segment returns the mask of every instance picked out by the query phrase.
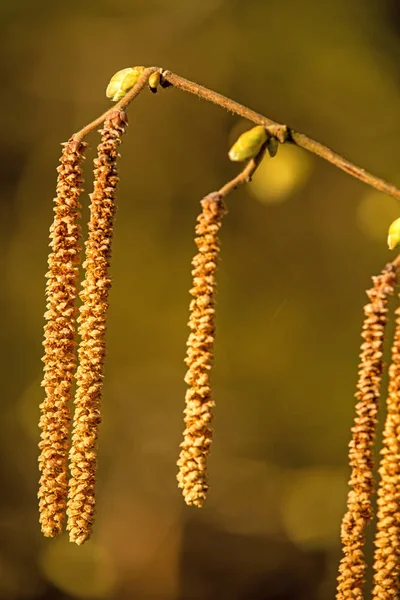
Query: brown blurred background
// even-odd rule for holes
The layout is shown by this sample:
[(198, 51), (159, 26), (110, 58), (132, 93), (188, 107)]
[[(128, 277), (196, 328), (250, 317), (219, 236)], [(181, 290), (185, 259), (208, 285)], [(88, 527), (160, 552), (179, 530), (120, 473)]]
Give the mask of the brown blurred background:
[[(175, 482), (185, 388), (183, 381), (194, 223), (202, 196), (220, 186), (239, 170), (226, 158), (230, 145), (247, 124), (222, 110), (172, 88), (153, 96), (146, 90), (129, 108), (130, 126), (122, 147), (120, 192), (113, 258), (103, 423), (101, 431), (97, 521), (93, 539), (81, 548), (68, 543), (66, 537), (46, 541), (40, 534), (37, 512), (37, 454), (44, 301), (44, 279), (60, 142), (108, 107), (104, 91), (113, 72), (131, 65), (159, 65), (224, 93), (270, 117), (312, 135), (360, 165), (399, 185), (400, 15), (398, 0), (103, 0), (61, 3), (18, 1), (0, 3), (1, 89), (0, 233), (2, 285), (0, 467), (0, 599), (209, 600), (322, 600), (334, 597), (336, 566), (340, 556), (339, 531), (346, 498), (347, 446), (353, 410), (362, 305), (370, 278), (392, 257), (384, 242), (388, 225), (400, 212), (398, 204), (298, 148), (282, 147), (273, 161), (266, 158), (252, 184), (231, 195), (222, 233), (222, 260), (219, 275), (216, 363), (213, 378), (217, 405), (214, 442), (210, 467), (211, 491), (202, 511), (185, 507)], [(91, 162), (98, 138), (94, 134), (85, 167), (88, 192), (91, 186)]]

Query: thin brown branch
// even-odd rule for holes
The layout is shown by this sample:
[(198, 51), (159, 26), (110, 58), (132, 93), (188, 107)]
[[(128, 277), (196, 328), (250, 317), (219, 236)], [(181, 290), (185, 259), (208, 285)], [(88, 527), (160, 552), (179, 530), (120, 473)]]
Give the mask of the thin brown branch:
[(169, 71), (163, 71), (162, 77), (176, 88), (195, 95), (205, 100), (216, 104), (257, 124), (265, 126), (281, 142), (290, 142), (311, 152), (326, 160), (347, 173), (376, 189), (400, 200), (400, 189), (380, 178), (355, 165), (327, 147), (304, 134), (300, 133), (285, 125), (276, 122), (220, 94), (181, 77)]
[(72, 136), (78, 142), (82, 141), (85, 136), (99, 127), (114, 109), (123, 110), (136, 98), (146, 85), (150, 76), (156, 72), (162, 72), (162, 80), (176, 88), (195, 95), (207, 101), (215, 104), (254, 123), (265, 126), (269, 131), (271, 135), (275, 137), (282, 143), (288, 142), (305, 149), (329, 162), (340, 169), (370, 186), (400, 200), (400, 189), (386, 181), (357, 166), (329, 148), (304, 134), (296, 131), (286, 125), (278, 123), (227, 97), (169, 71), (156, 67), (148, 67), (143, 73), (136, 85), (114, 106)]
[(267, 146), (267, 141), (263, 146), (258, 154), (255, 158), (251, 159), (245, 167), (236, 177), (229, 181), (222, 187), (220, 189), (218, 193), (223, 197), (225, 197), (231, 192), (238, 188), (242, 184), (250, 182), (255, 172), (262, 160), (264, 156)]
[(364, 169), (355, 165), (327, 147), (305, 135), (289, 128), (289, 137), (288, 141), (313, 153), (329, 162), (345, 172), (370, 186), (395, 198), (400, 199), (400, 189), (381, 178), (375, 176)]
[(84, 139), (87, 135), (101, 126), (114, 111), (123, 111), (140, 93), (146, 85), (150, 76), (155, 72), (160, 71), (159, 67), (150, 67), (145, 69), (138, 81), (132, 89), (116, 104), (111, 106), (111, 108), (106, 111), (96, 119), (84, 127), (73, 135), (73, 139), (78, 142)]
[(196, 95), (202, 99), (213, 103), (229, 111), (257, 124), (267, 127), (274, 126), (285, 127), (262, 115), (223, 95), (182, 77), (170, 71), (163, 71), (162, 75), (162, 79), (168, 82), (175, 87), (183, 91)]

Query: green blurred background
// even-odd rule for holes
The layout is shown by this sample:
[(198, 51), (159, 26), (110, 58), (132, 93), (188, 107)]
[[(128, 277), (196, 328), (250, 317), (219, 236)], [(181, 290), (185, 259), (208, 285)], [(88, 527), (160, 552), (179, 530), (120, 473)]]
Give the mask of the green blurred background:
[[(178, 90), (168, 89), (154, 96), (146, 90), (129, 108), (129, 129), (121, 150), (119, 203), (113, 257), (103, 421), (101, 430), (97, 520), (93, 539), (81, 548), (67, 542), (67, 537), (48, 541), (40, 535), (37, 512), (37, 454), (44, 301), (46, 261), (60, 143), (107, 108), (105, 88), (113, 72), (131, 65), (158, 65), (195, 80), (320, 140), (355, 162), (400, 185), (398, 165), (400, 122), (400, 13), (398, 0), (118, 0), (54, 3), (43, 0), (0, 3), (1, 90), (0, 233), (2, 285), (0, 466), (1, 496), (0, 529), (0, 597), (7, 599), (211, 600), (328, 599), (334, 596), (336, 566), (340, 556), (339, 530), (347, 493), (347, 446), (353, 410), (362, 310), (370, 279), (392, 256), (384, 244), (388, 225), (400, 212), (398, 204), (298, 148), (282, 147), (274, 160), (266, 158), (252, 184), (230, 196), (222, 234), (222, 259), (219, 274), (216, 362), (213, 377), (217, 405), (208, 502), (202, 511), (185, 507), (175, 482), (185, 389), (183, 380), (194, 225), (201, 197), (220, 186), (239, 171), (226, 157), (231, 143), (249, 124)], [(91, 163), (98, 139), (92, 134), (85, 168), (88, 192), (91, 187)], [(85, 196), (84, 221), (89, 215)]]

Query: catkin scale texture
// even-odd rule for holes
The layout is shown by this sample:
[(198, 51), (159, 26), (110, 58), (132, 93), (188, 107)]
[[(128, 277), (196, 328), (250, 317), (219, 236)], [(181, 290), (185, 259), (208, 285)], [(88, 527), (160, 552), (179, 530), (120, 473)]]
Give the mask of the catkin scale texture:
[(98, 431), (101, 420), (101, 403), (104, 372), (106, 321), (111, 280), (109, 273), (116, 195), (118, 180), (117, 168), (118, 148), (127, 124), (126, 113), (115, 111), (105, 123), (101, 133), (102, 138), (97, 150), (97, 157), (94, 162), (94, 190), (91, 196), (89, 231), (88, 239), (85, 245), (86, 251), (86, 259), (84, 263), (85, 277), (80, 295), (82, 303), (78, 320), (80, 341), (78, 353), (79, 361), (76, 377), (77, 385), (70, 456), (70, 477), (67, 511), (68, 519), (67, 526), (71, 541), (81, 544), (90, 538), (94, 519), (95, 503), (95, 484), (97, 464), (97, 445)]
[(64, 146), (59, 168), (53, 222), (50, 229), (51, 251), (49, 255), (46, 290), (47, 305), (44, 341), (44, 376), (42, 384), (45, 390), (45, 398), (40, 407), (41, 413), (39, 425), (41, 432), (39, 467), (41, 473), (38, 496), (41, 528), (44, 535), (50, 538), (61, 533), (66, 504), (68, 476), (68, 461), (71, 389), (76, 368), (75, 349), (76, 298), (78, 294), (77, 282), (80, 251), (80, 206), (79, 199), (83, 186), (82, 165), (86, 144), (70, 140)]
[(188, 388), (186, 393), (184, 414), (185, 428), (178, 463), (179, 470), (177, 478), (185, 501), (188, 505), (201, 507), (205, 501), (208, 489), (207, 476), (207, 460), (212, 440), (211, 422), (213, 418), (214, 403), (211, 392), (210, 375), (213, 359), (215, 328), (215, 306), (216, 274), (219, 252), (219, 244), (218, 233), (221, 226), (222, 218), (226, 211), (222, 198), (218, 193), (212, 193), (201, 201), (202, 211), (198, 218), (195, 241), (198, 251), (192, 262), (193, 288), (189, 291), (193, 298), (190, 303), (190, 317), (188, 325), (191, 330), (187, 343), (186, 363), (188, 368), (185, 378)]
[(384, 427), (379, 471), (380, 479), (378, 490), (377, 509), (377, 520), (375, 540), (373, 591), (372, 597), (377, 600), (391, 600), (399, 597), (400, 553), (400, 308), (396, 309), (396, 325), (394, 339), (392, 347), (392, 360), (389, 370), (389, 381), (387, 403), (387, 414)]
[(341, 534), (343, 557), (340, 563), (337, 590), (337, 600), (362, 600), (366, 569), (364, 551), (366, 527), (373, 517), (372, 498), (374, 490), (373, 461), (373, 447), (376, 436), (378, 407), (383, 366), (383, 347), (388, 308), (388, 298), (393, 292), (396, 281), (396, 270), (393, 264), (388, 264), (380, 275), (373, 278), (373, 286), (367, 293), (370, 302), (364, 307), (364, 320), (361, 334), (363, 339), (361, 349), (356, 397), (357, 401), (356, 414), (351, 432), (352, 436), (349, 446), (349, 463), (351, 468), (350, 489), (347, 500), (347, 509), (342, 521)]

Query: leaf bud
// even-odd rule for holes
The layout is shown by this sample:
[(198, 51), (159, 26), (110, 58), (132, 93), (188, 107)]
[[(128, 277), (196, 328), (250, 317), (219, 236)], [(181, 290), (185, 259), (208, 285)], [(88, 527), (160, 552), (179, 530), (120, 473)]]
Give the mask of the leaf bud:
[(389, 249), (392, 250), (399, 246), (400, 242), (400, 218), (399, 218), (394, 221), (391, 224), (388, 231), (388, 236), (387, 241)]
[(231, 148), (229, 152), (229, 156), (230, 160), (240, 162), (249, 159), (255, 158), (260, 151), (263, 145), (266, 141), (268, 137), (266, 130), (263, 126), (256, 126), (242, 134), (237, 140)]
[(107, 87), (106, 96), (115, 102), (121, 100), (130, 89), (137, 83), (145, 68), (144, 66), (139, 66), (135, 67), (131, 67), (120, 70), (113, 75)]
[(150, 90), (153, 94), (157, 92), (158, 85), (160, 84), (161, 74), (158, 72), (152, 73), (149, 78), (148, 83)]

